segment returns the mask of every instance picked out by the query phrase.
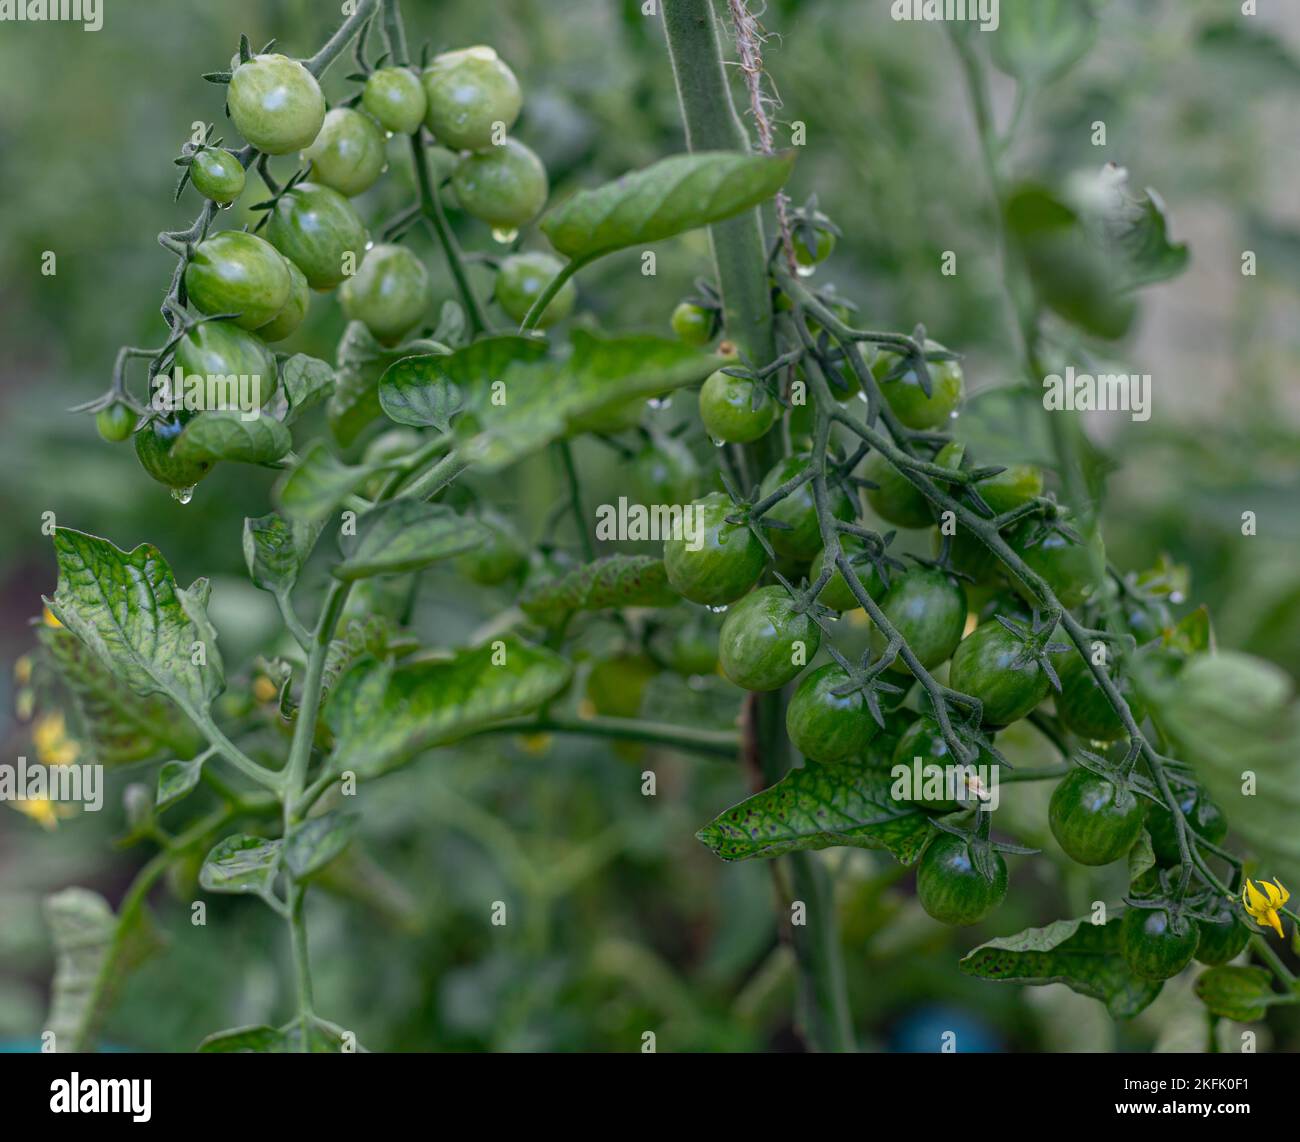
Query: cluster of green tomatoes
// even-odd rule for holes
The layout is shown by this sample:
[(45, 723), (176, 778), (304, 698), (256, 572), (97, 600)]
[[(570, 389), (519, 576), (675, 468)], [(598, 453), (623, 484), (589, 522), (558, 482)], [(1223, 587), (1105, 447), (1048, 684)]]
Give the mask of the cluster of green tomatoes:
[[(193, 376), (259, 376), (263, 405), (272, 400), (279, 385), (273, 344), (290, 337), (305, 319), (313, 294), (336, 290), (346, 318), (362, 322), (380, 344), (394, 346), (427, 321), (432, 301), (429, 271), (415, 254), (399, 244), (373, 244), (352, 200), (373, 186), (387, 169), (387, 142), (395, 134), (419, 136), (425, 129), (449, 155), (451, 192), (462, 211), (488, 224), (503, 241), (540, 214), (548, 196), (548, 175), (539, 157), (523, 143), (506, 134), (521, 112), (522, 93), (515, 75), (491, 47), (480, 46), (439, 54), (421, 71), (389, 65), (369, 73), (357, 105), (328, 108), (316, 78), (302, 63), (278, 53), (233, 59), (226, 98), (230, 120), (255, 151), (271, 157), (299, 153), (305, 170), (271, 196), (261, 233), (227, 229), (204, 238), (193, 248), (183, 272), (183, 299), (198, 315), (175, 345), (171, 363)], [(102, 436), (116, 442), (134, 435), (137, 455), (150, 475), (172, 488), (190, 488), (209, 471), (210, 463), (176, 460), (170, 450), (193, 411), (154, 418), (137, 431), (136, 411), (120, 400), (100, 410), (96, 419)], [(186, 178), (203, 196), (224, 208), (243, 195), (251, 153), (239, 154), (205, 141), (185, 148)], [(550, 254), (521, 252), (500, 260), (494, 298), (508, 316), (519, 322), (561, 266)], [(571, 282), (547, 306), (541, 326), (565, 317), (575, 302)]]

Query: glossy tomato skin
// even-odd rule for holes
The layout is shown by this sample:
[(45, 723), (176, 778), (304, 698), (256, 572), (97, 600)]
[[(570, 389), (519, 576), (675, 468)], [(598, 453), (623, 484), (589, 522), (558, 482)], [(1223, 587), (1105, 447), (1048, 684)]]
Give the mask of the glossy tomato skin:
[(949, 925), (969, 926), (985, 918), (1001, 904), (1007, 893), (1007, 869), (1001, 854), (994, 852), (990, 854), (995, 871), (993, 882), (987, 881), (975, 866), (966, 839), (946, 833), (938, 833), (930, 842), (920, 860), (916, 880), (917, 896), (924, 910), (933, 918)]
[(1170, 913), (1166, 909), (1129, 908), (1124, 912), (1121, 924), (1121, 945), (1125, 959), (1135, 975), (1148, 980), (1163, 980), (1175, 976), (1190, 963), (1197, 949), (1199, 934), (1195, 923), (1187, 922), (1184, 932), (1177, 931)]
[(959, 643), (952, 656), (949, 684), (952, 688), (979, 699), (983, 705), (983, 723), (990, 726), (1004, 726), (1026, 715), (1046, 697), (1050, 685), (1046, 672), (1035, 660), (1017, 661), (1023, 649), (1022, 640), (995, 620), (980, 625)]
[(273, 319), (257, 331), (257, 335), (267, 342), (277, 342), (290, 336), (303, 322), (310, 306), (310, 286), (302, 272), (295, 263), (286, 258), (285, 262), (290, 274), (291, 282), (291, 289), (289, 301)]
[[(1054, 529), (1042, 530), (1036, 520), (1027, 520), (1009, 532), (1008, 543), (1028, 567), (1044, 579), (1063, 605), (1071, 608), (1080, 605), (1094, 594), (1098, 583), (1098, 569), (1105, 567), (1104, 544), (1096, 531), (1086, 543), (1077, 543)], [(1037, 535), (1037, 542), (1028, 542)]]
[(491, 47), (476, 46), (439, 54), (424, 71), (421, 78), (427, 101), (426, 124), (441, 144), (455, 150), (481, 151), (492, 147), (494, 124), (501, 123), (506, 131), (514, 124), (522, 107), (522, 92), (514, 74)]
[(154, 421), (144, 426), (133, 438), (137, 456), (143, 468), (154, 479), (172, 489), (194, 487), (214, 466), (208, 462), (181, 461), (171, 455), (171, 449), (184, 427), (181, 418), (176, 417), (166, 421)]
[(802, 266), (810, 266), (821, 262), (830, 256), (835, 246), (835, 236), (831, 231), (817, 228), (814, 243), (811, 248), (797, 228), (791, 239), (797, 263)]
[[(1059, 670), (1062, 690), (1055, 700), (1058, 717), (1069, 729), (1084, 738), (1096, 741), (1113, 741), (1126, 735), (1125, 726), (1094, 677), (1088, 663), (1075, 652)], [(1140, 723), (1145, 715), (1145, 707), (1128, 676), (1111, 671), (1112, 680), (1128, 704), (1134, 719)]]
[(699, 396), (699, 412), (706, 431), (713, 441), (727, 443), (750, 443), (762, 437), (772, 428), (780, 414), (780, 406), (763, 387), (750, 380), (733, 376), (719, 370), (709, 376), (701, 388)]
[[(1216, 845), (1223, 841), (1228, 831), (1227, 821), (1218, 805), (1198, 786), (1179, 790), (1176, 795), (1178, 803), (1191, 832)], [(1171, 813), (1163, 806), (1152, 806), (1148, 823), (1153, 852), (1162, 867), (1171, 867), (1180, 863), (1176, 826)]]
[(242, 194), (246, 180), (245, 170), (236, 157), (224, 149), (206, 147), (193, 155), (193, 160), (189, 170), (191, 180), (197, 191), (205, 197), (222, 205), (234, 202)]
[[(928, 714), (923, 714), (911, 721), (898, 737), (891, 760), (895, 779), (904, 777), (901, 767), (907, 768), (906, 783), (896, 786), (898, 799), (935, 811), (945, 812), (960, 808), (959, 800), (945, 795), (951, 791), (961, 793), (960, 785), (950, 786), (946, 778), (948, 769), (959, 764), (951, 752), (937, 720)], [(982, 749), (973, 764), (990, 770), (998, 766), (997, 759)], [(936, 779), (939, 775), (945, 777), (942, 790), (937, 788)], [(942, 775), (936, 774), (936, 768), (946, 772)]]
[[(507, 315), (516, 322), (522, 322), (537, 299), (563, 267), (560, 260), (545, 252), (526, 252), (510, 255), (502, 261), (495, 283), (495, 298)], [(569, 316), (576, 302), (576, 288), (571, 279), (563, 285), (549, 303), (536, 324), (536, 328), (545, 328)]]
[(632, 459), (631, 474), (632, 491), (643, 505), (672, 505), (689, 503), (694, 499), (700, 480), (700, 468), (690, 447), (677, 436), (656, 434), (648, 438)]
[(874, 452), (868, 456), (863, 469), (863, 476), (877, 486), (866, 490), (867, 503), (881, 519), (903, 528), (914, 529), (930, 526), (934, 521), (934, 514), (929, 502), (919, 490), (880, 453)]
[(340, 291), (340, 299), (344, 313), (349, 319), (362, 321), (377, 340), (386, 345), (395, 344), (424, 318), (431, 303), (431, 288), (427, 269), (415, 254), (403, 246), (380, 244), (368, 251), (356, 274), (345, 281)]
[(1217, 966), (1230, 962), (1244, 951), (1250, 939), (1251, 932), (1238, 918), (1232, 906), (1225, 901), (1219, 901), (1212, 919), (1198, 919), (1196, 923), (1199, 939), (1194, 959), (1207, 966)]
[(506, 518), (493, 511), (482, 511), (477, 520), (486, 530), (486, 540), (456, 558), (456, 567), (471, 580), (479, 585), (496, 586), (521, 576), (527, 566), (527, 551), (513, 524)]
[[(931, 396), (927, 398), (913, 366), (901, 377), (892, 381), (883, 380), (897, 365), (899, 356), (891, 352), (882, 350), (871, 367), (883, 394), (897, 418), (908, 427), (921, 430), (939, 429), (946, 425), (961, 405), (964, 395), (964, 379), (960, 364), (955, 360), (926, 363), (931, 380)], [(936, 341), (926, 340), (927, 352), (945, 348)]]
[(839, 696), (833, 692), (850, 684), (849, 676), (839, 665), (831, 663), (812, 671), (801, 680), (787, 707), (786, 726), (790, 740), (803, 756), (812, 761), (832, 763), (858, 757), (879, 729), (861, 691)]
[(713, 313), (701, 306), (684, 301), (676, 306), (671, 317), (671, 326), (676, 336), (686, 344), (698, 347), (706, 345), (712, 340), (715, 321)]
[(1032, 501), (1043, 495), (1044, 483), (1042, 470), (1033, 464), (1009, 464), (1002, 472), (980, 481), (974, 488), (995, 513), (1002, 514)]
[[(822, 537), (817, 513), (812, 480), (807, 480), (766, 512), (763, 519), (787, 524), (786, 528), (772, 528), (767, 531), (768, 539), (776, 553), (801, 561), (811, 560), (822, 547)], [(811, 465), (811, 458), (805, 454), (797, 454), (782, 459), (769, 471), (760, 484), (759, 497), (764, 498), (776, 491), (781, 485), (805, 472)], [(853, 501), (839, 484), (828, 486), (827, 491), (831, 513), (834, 518), (850, 522), (856, 516)]]
[(257, 379), (260, 404), (266, 405), (278, 389), (278, 373), (274, 355), (258, 335), (251, 333), (228, 321), (210, 321), (192, 328), (178, 344), (175, 351), (175, 364), (182, 368), (186, 376), (245, 376)]
[(735, 506), (725, 494), (716, 492), (695, 501), (691, 506), (696, 510), (703, 541), (698, 550), (689, 550), (687, 536), (665, 540), (664, 560), (667, 577), (674, 590), (690, 601), (711, 606), (730, 604), (749, 591), (762, 573), (768, 558), (760, 542), (747, 526), (727, 522), (726, 517), (737, 512)]
[(200, 312), (211, 315), (236, 314), (235, 323), (245, 329), (254, 330), (272, 320), (288, 301), (291, 290), (291, 277), (282, 257), (267, 241), (245, 231), (222, 231), (199, 244), (185, 272), (185, 283), (189, 300)]
[(535, 153), (513, 137), (502, 145), (464, 156), (457, 164), (452, 175), (452, 186), (461, 207), (469, 214), (500, 230), (514, 230), (530, 222), (540, 214), (547, 200), (549, 185), (545, 167)]
[(724, 620), (719, 641), (719, 661), (725, 676), (747, 690), (768, 691), (779, 689), (798, 675), (817, 652), (820, 642), (820, 630), (807, 614), (796, 614), (794, 601), (783, 586), (769, 586), (756, 589), (731, 607)]
[[(857, 609), (860, 605), (843, 575), (837, 566), (818, 597), (818, 601), (831, 609), (842, 612)], [(855, 563), (854, 567), (869, 597), (878, 602), (884, 595), (885, 587), (877, 569), (871, 563)], [(850, 560), (864, 550), (864, 542), (857, 537), (848, 534), (841, 536), (841, 547)], [(824, 547), (813, 560), (808, 576), (811, 583), (816, 583), (824, 568), (825, 552)]]
[(312, 181), (329, 187), (348, 197), (354, 197), (368, 189), (379, 179), (386, 162), (386, 139), (379, 125), (368, 115), (349, 107), (336, 107), (327, 113), (317, 137), (302, 155), (303, 161), (310, 162)]
[(427, 97), (419, 76), (407, 68), (397, 67), (385, 67), (372, 72), (363, 89), (362, 106), (385, 130), (398, 134), (411, 134), (419, 130), (427, 111)]
[(367, 237), (365, 228), (355, 210), (344, 196), (329, 187), (305, 181), (282, 195), (271, 211), (267, 229), (267, 239), (287, 259), (296, 264), (313, 290), (328, 290), (338, 285), (364, 260)]
[[(964, 589), (939, 569), (917, 566), (891, 577), (891, 584), (880, 603), (884, 615), (912, 649), (923, 667), (928, 670), (946, 660), (954, 652), (962, 637), (966, 620), (966, 601)], [(910, 670), (899, 657), (890, 665), (894, 672), (910, 674)], [(877, 633), (874, 640), (880, 650), (884, 644), (883, 636)]]
[(304, 149), (315, 139), (325, 118), (325, 101), (317, 80), (301, 63), (279, 54), (257, 56), (234, 69), (227, 91), (227, 103), (231, 117), (243, 137), (256, 148), (269, 154), (280, 155)]
[(101, 438), (110, 443), (121, 443), (130, 437), (136, 424), (137, 416), (128, 406), (118, 401), (100, 410), (96, 415), (96, 426)]
[(1146, 802), (1131, 793), (1124, 797), (1112, 781), (1082, 768), (1075, 768), (1057, 785), (1049, 805), (1049, 823), (1054, 836), (1068, 856), (1078, 863), (1091, 866), (1105, 865), (1126, 856), (1141, 832), (1146, 816)]

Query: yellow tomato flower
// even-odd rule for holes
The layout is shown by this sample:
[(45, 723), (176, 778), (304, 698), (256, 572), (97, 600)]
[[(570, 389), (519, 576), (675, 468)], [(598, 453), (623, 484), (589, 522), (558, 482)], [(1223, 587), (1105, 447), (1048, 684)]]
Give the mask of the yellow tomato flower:
[(258, 702), (267, 703), (278, 697), (279, 689), (274, 681), (266, 675), (259, 675), (254, 682), (253, 687), (254, 697)]
[(57, 711), (41, 716), (32, 726), (32, 738), (39, 760), (48, 765), (66, 765), (74, 763), (80, 754), (80, 745), (68, 737), (63, 713)]
[(1242, 895), (1244, 908), (1249, 916), (1262, 926), (1273, 928), (1281, 938), (1286, 938), (1278, 911), (1289, 899), (1290, 894), (1276, 879), (1272, 882), (1261, 880), (1258, 888), (1248, 878), (1245, 882)]

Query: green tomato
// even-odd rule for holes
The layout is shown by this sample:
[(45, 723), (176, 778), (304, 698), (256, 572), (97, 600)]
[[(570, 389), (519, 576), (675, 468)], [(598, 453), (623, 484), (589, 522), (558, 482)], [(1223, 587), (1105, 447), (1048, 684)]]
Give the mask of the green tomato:
[(1034, 500), (1043, 494), (1044, 482), (1041, 469), (1031, 464), (1013, 464), (1007, 466), (1002, 472), (987, 478), (974, 485), (975, 489), (994, 512), (1000, 514), (1010, 511)]
[(304, 321), (310, 305), (310, 287), (306, 278), (295, 262), (286, 258), (286, 264), (289, 270), (291, 279), (291, 292), (289, 301), (273, 319), (258, 330), (258, 335), (267, 342), (277, 342), (290, 336)]
[(763, 386), (744, 378), (734, 377), (720, 370), (710, 375), (701, 388), (699, 396), (699, 412), (706, 432), (715, 443), (752, 443), (767, 433), (779, 417), (780, 407)]
[(794, 601), (783, 586), (768, 586), (754, 590), (730, 608), (722, 625), (719, 643), (719, 661), (725, 675), (740, 687), (756, 691), (777, 690), (795, 678), (815, 655), (820, 645), (820, 631), (808, 613), (796, 613)]
[(1124, 912), (1121, 924), (1121, 944), (1124, 957), (1134, 974), (1147, 980), (1163, 980), (1175, 976), (1190, 963), (1197, 949), (1199, 935), (1196, 925), (1184, 919), (1180, 925), (1166, 909), (1129, 908)]
[[(963, 785), (955, 781), (955, 767), (959, 765), (951, 752), (937, 720), (927, 713), (916, 718), (898, 735), (890, 762), (895, 779), (906, 776), (907, 781), (897, 787), (896, 799), (938, 812), (953, 811), (971, 799), (960, 795), (964, 792)], [(996, 768), (999, 763), (988, 751), (981, 750), (974, 764), (979, 767)], [(957, 800), (947, 794), (955, 790), (959, 795)], [(949, 773), (954, 773), (953, 782), (949, 781)]]
[(313, 290), (329, 290), (343, 282), (365, 257), (366, 230), (355, 210), (345, 197), (332, 188), (305, 181), (280, 196), (270, 214), (267, 229), (267, 239), (283, 256), (297, 265)]
[(727, 523), (726, 517), (736, 512), (735, 506), (724, 493), (715, 492), (695, 501), (691, 506), (697, 517), (701, 543), (698, 550), (690, 550), (687, 537), (671, 538), (664, 543), (664, 562), (668, 581), (677, 592), (690, 601), (711, 606), (730, 604), (749, 591), (762, 573), (767, 561), (767, 555), (760, 541), (746, 525)]
[(326, 114), (325, 101), (317, 80), (302, 64), (281, 54), (258, 55), (235, 68), (227, 89), (227, 104), (231, 118), (244, 138), (257, 149), (272, 155), (280, 155), (301, 150), (311, 144), (320, 130)]
[(1196, 923), (1199, 938), (1195, 958), (1198, 962), (1210, 966), (1225, 964), (1240, 955), (1249, 942), (1251, 932), (1239, 920), (1233, 907), (1226, 901), (1219, 899), (1211, 919), (1198, 919)]
[[(810, 560), (823, 546), (812, 481), (807, 480), (766, 512), (763, 519), (786, 524), (787, 528), (772, 528), (767, 531), (769, 542), (777, 553), (801, 561)], [(812, 464), (811, 456), (795, 454), (782, 459), (769, 471), (760, 484), (759, 497), (764, 498), (776, 491), (781, 485), (805, 472)], [(833, 518), (845, 521), (853, 520), (856, 515), (853, 501), (839, 484), (828, 487), (829, 506)]]
[[(1112, 741), (1125, 736), (1126, 728), (1094, 676), (1087, 662), (1075, 652), (1067, 656), (1064, 665), (1059, 668), (1061, 691), (1055, 698), (1056, 711), (1062, 723), (1079, 736), (1093, 741)], [(1109, 669), (1108, 674), (1129, 705), (1133, 717), (1140, 722), (1145, 715), (1145, 707), (1128, 676)]]
[(136, 453), (141, 465), (152, 478), (172, 489), (193, 488), (214, 466), (209, 462), (175, 460), (170, 450), (185, 426), (180, 416), (166, 421), (152, 421), (133, 436)]
[[(893, 764), (893, 760), (899, 741), (919, 715), (902, 705), (884, 712), (885, 724), (869, 742), (862, 759), (865, 765), (878, 769), (889, 769)], [(906, 699), (906, 694), (897, 696), (881, 695), (882, 707), (888, 700), (901, 701)]]
[[(843, 612), (857, 609), (860, 605), (843, 575), (837, 567), (818, 596), (818, 601), (834, 610)], [(885, 590), (884, 584), (875, 566), (869, 563), (853, 563), (867, 593), (873, 600), (879, 601)], [(855, 535), (841, 535), (841, 547), (850, 560), (865, 549), (865, 543)], [(824, 548), (816, 554), (808, 574), (810, 581), (814, 584), (820, 577), (824, 566), (825, 552)]]
[(1050, 799), (1049, 822), (1053, 835), (1067, 855), (1080, 864), (1092, 866), (1106, 865), (1127, 855), (1140, 834), (1146, 817), (1146, 804), (1131, 791), (1119, 789), (1111, 780), (1081, 768), (1074, 768), (1057, 786)]
[(191, 181), (201, 195), (221, 205), (229, 204), (238, 199), (244, 189), (246, 178), (245, 170), (235, 155), (221, 148), (205, 147), (194, 154), (189, 169)]
[[(1072, 608), (1088, 600), (1098, 587), (1098, 575), (1105, 564), (1104, 544), (1095, 529), (1089, 542), (1077, 543), (1053, 528), (1047, 528), (1037, 520), (1026, 520), (1010, 532), (1008, 543), (1028, 567), (1044, 579), (1063, 605)], [(1096, 571), (1093, 563), (1096, 558)]]
[(717, 625), (697, 617), (672, 631), (665, 658), (674, 671), (687, 677), (713, 674), (717, 668), (719, 631)]
[(936, 920), (950, 925), (969, 926), (985, 918), (1001, 904), (1007, 893), (1007, 869), (1002, 855), (994, 851), (989, 855), (995, 871), (993, 882), (987, 881), (974, 864), (967, 841), (961, 837), (939, 832), (927, 846), (919, 864), (916, 882), (917, 896), (924, 910)]
[[(495, 283), (495, 298), (507, 315), (516, 322), (522, 322), (535, 302), (563, 267), (563, 263), (552, 255), (541, 252), (528, 252), (510, 255), (502, 261)], [(537, 328), (545, 328), (567, 317), (572, 312), (576, 299), (576, 288), (570, 279), (560, 289), (548, 304), (537, 323)]]
[(805, 267), (817, 264), (829, 257), (835, 246), (835, 236), (830, 230), (816, 229), (815, 244), (811, 250), (806, 243), (800, 230), (797, 228), (791, 237), (797, 264)]
[(356, 274), (345, 281), (340, 291), (340, 300), (347, 319), (362, 321), (381, 344), (393, 345), (424, 318), (431, 303), (431, 291), (428, 271), (421, 261), (407, 248), (395, 245), (377, 245), (368, 251)]
[(934, 522), (934, 513), (928, 500), (882, 453), (873, 452), (867, 457), (863, 471), (864, 477), (877, 486), (866, 490), (866, 498), (873, 511), (883, 520), (904, 528), (921, 528), (929, 526)]
[(457, 557), (456, 568), (474, 583), (486, 586), (495, 586), (520, 576), (527, 566), (527, 549), (510, 521), (496, 512), (482, 511), (477, 520), (486, 530), (486, 539), (472, 549)]
[(374, 71), (367, 80), (363, 91), (362, 106), (386, 130), (399, 134), (412, 134), (419, 130), (427, 111), (427, 97), (420, 77), (407, 68), (387, 67)]
[(648, 439), (631, 461), (631, 482), (634, 493), (643, 505), (670, 505), (688, 503), (694, 498), (700, 479), (700, 468), (691, 449), (678, 436), (656, 434)]
[(272, 320), (289, 300), (292, 284), (284, 259), (274, 247), (255, 235), (242, 231), (222, 231), (199, 244), (185, 272), (185, 285), (190, 302), (201, 312), (207, 314), (237, 314), (236, 323), (244, 329), (254, 330)]
[(274, 355), (258, 335), (250, 333), (229, 321), (209, 321), (192, 328), (176, 346), (175, 363), (187, 376), (212, 377), (244, 376), (256, 381), (261, 406), (267, 404), (276, 393), (278, 386), (278, 372)]
[[(1032, 609), (1019, 594), (1008, 588), (996, 593), (987, 600), (979, 614), (980, 623), (989, 621), (999, 615), (1025, 622), (1032, 622)], [(1053, 662), (1059, 671), (1069, 656), (1053, 656)]]
[(839, 696), (834, 691), (850, 684), (849, 675), (839, 666), (832, 663), (818, 668), (804, 677), (792, 696), (786, 712), (786, 728), (790, 740), (804, 757), (813, 761), (831, 763), (859, 757), (879, 728), (861, 691)]
[(126, 404), (115, 402), (98, 411), (95, 420), (97, 429), (102, 438), (107, 442), (114, 443), (123, 442), (131, 436), (136, 424), (137, 416)]
[(484, 151), (494, 144), (494, 128), (499, 123), (506, 132), (514, 125), (522, 106), (522, 94), (516, 76), (491, 47), (476, 46), (439, 54), (423, 72), (422, 81), (427, 100), (426, 124), (441, 144), (456, 150)]
[[(928, 670), (938, 665), (951, 655), (961, 640), (966, 621), (966, 601), (964, 589), (941, 570), (927, 567), (915, 567), (893, 577), (890, 586), (879, 605), (889, 622), (909, 645), (924, 668)], [(895, 672), (911, 674), (900, 656), (890, 666)], [(872, 638), (878, 650), (884, 647), (884, 637), (877, 632)]]
[(482, 153), (471, 153), (460, 159), (453, 172), (451, 183), (461, 207), (465, 212), (499, 230), (513, 231), (536, 218), (545, 205), (549, 188), (545, 167), (533, 151), (516, 140), (511, 139)]
[(586, 684), (586, 695), (598, 715), (624, 718), (635, 718), (640, 714), (649, 682), (659, 671), (657, 666), (644, 654), (623, 654), (615, 657), (597, 662), (589, 673)]
[(683, 343), (697, 347), (706, 346), (714, 337), (715, 314), (710, 310), (691, 302), (683, 301), (676, 306), (671, 317), (671, 326), (674, 333)]
[[(1177, 802), (1191, 833), (1215, 845), (1220, 844), (1226, 836), (1228, 829), (1227, 821), (1222, 811), (1198, 785), (1178, 790), (1176, 797)], [(1173, 867), (1181, 862), (1175, 821), (1169, 810), (1162, 806), (1153, 806), (1150, 812), (1148, 826), (1154, 855), (1162, 867)]]
[(310, 162), (313, 181), (331, 188), (348, 197), (359, 195), (372, 186), (379, 178), (386, 164), (386, 139), (379, 125), (367, 115), (349, 107), (339, 107), (329, 111), (315, 140), (302, 154), (303, 162)]
[[(931, 395), (927, 397), (912, 366), (900, 377), (891, 381), (884, 380), (898, 364), (900, 356), (887, 350), (881, 352), (872, 364), (872, 371), (886, 400), (897, 417), (907, 427), (920, 430), (932, 430), (947, 425), (964, 398), (964, 383), (962, 369), (956, 360), (926, 363), (931, 380)], [(943, 350), (943, 345), (928, 339), (925, 346), (927, 351)]]
[(1019, 661), (1024, 647), (1021, 639), (995, 620), (980, 625), (961, 641), (953, 653), (949, 677), (949, 687), (982, 701), (984, 725), (1004, 726), (1025, 716), (1046, 697), (1050, 685), (1046, 670), (1034, 659)]

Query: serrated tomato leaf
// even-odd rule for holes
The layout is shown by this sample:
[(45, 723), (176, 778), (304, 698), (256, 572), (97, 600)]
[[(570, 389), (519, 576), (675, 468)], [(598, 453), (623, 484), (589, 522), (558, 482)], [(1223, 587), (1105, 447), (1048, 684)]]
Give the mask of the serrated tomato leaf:
[(256, 586), (273, 594), (283, 595), (291, 591), (323, 528), (323, 520), (305, 521), (287, 521), (274, 512), (258, 518), (245, 518), (243, 532), (243, 551), (251, 580)]
[(302, 354), (296, 354), (285, 361), (281, 368), (281, 380), (288, 407), (284, 420), (285, 424), (291, 424), (310, 408), (333, 393), (335, 385), (335, 371), (327, 362)]
[(208, 854), (199, 872), (199, 883), (207, 891), (222, 893), (252, 893), (268, 897), (279, 867), (283, 845), (282, 841), (247, 835), (232, 835), (217, 843)]
[(681, 598), (668, 584), (662, 560), (646, 556), (617, 554), (605, 557), (575, 569), (557, 578), (530, 586), (520, 599), (520, 608), (531, 620), (546, 625), (555, 625), (575, 611), (629, 606), (654, 607), (673, 605)]
[(476, 520), (458, 514), (448, 506), (411, 499), (397, 499), (379, 505), (359, 517), (356, 534), (340, 539), (345, 558), (332, 572), (338, 579), (353, 580), (381, 574), (392, 574), (418, 570), (435, 562), (464, 552), (483, 542), (489, 535)]
[(415, 427), (434, 427), (443, 432), (449, 431), (453, 417), (460, 409), (460, 393), (456, 386), (439, 366), (442, 355), (423, 355), (403, 358), (392, 365), (383, 373), (379, 383), (379, 400), (383, 411), (388, 418), (398, 423)]
[(284, 864), (295, 880), (302, 880), (323, 868), (340, 855), (352, 840), (360, 815), (354, 811), (335, 810), (302, 822), (292, 828), (284, 841)]

